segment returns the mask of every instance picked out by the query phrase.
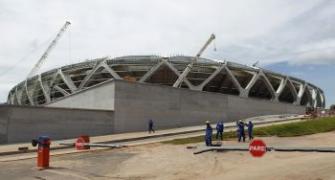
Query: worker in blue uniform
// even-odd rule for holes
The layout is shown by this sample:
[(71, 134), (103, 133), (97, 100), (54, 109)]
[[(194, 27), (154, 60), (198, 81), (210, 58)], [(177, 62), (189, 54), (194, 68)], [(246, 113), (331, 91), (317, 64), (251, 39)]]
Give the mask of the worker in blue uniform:
[(217, 134), (216, 135), (216, 139), (218, 139), (220, 137), (221, 140), (223, 140), (223, 136), (224, 126), (223, 121), (219, 121), (216, 126)]
[(238, 121), (236, 122), (237, 130), (237, 139), (239, 143), (241, 139), (241, 132), (240, 128), (241, 130), (240, 125), (240, 121)]
[(152, 119), (150, 119), (148, 123), (148, 132), (151, 133), (151, 132), (155, 133), (155, 131), (153, 127), (154, 125), (154, 123)]
[(205, 140), (206, 146), (212, 146), (212, 131), (213, 131), (209, 121), (206, 121), (206, 127)]
[(238, 135), (239, 139), (238, 137), (238, 142), (241, 142), (241, 138), (242, 139), (244, 143), (245, 141), (245, 132), (244, 127), (245, 125), (243, 121), (240, 121), (238, 124), (238, 133), (239, 137)]
[(253, 126), (254, 126), (252, 122), (253, 121), (249, 121), (247, 126), (248, 128), (248, 132), (249, 140), (252, 140), (254, 138), (253, 135)]

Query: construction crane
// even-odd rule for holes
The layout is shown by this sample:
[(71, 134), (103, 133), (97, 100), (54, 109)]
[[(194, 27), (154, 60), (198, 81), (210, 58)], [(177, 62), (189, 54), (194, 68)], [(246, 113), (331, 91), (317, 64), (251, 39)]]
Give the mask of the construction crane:
[(34, 66), (30, 72), (27, 77), (27, 79), (35, 75), (45, 61), (49, 54), (52, 49), (54, 48), (58, 41), (62, 36), (65, 31), (71, 23), (68, 21), (66, 21), (66, 22), (62, 27), (56, 36), (50, 44), (46, 50), (35, 65)]
[(260, 62), (258, 61), (257, 61), (251, 65), (253, 66), (251, 67), (257, 67), (258, 66)]
[(213, 34), (212, 33), (210, 37), (204, 45), (196, 55), (195, 58), (192, 59), (191, 63), (189, 63), (182, 73), (178, 78), (174, 84), (173, 83), (173, 87), (180, 87), (182, 83), (186, 77), (193, 67), (194, 63), (196, 63), (197, 62), (199, 58), (209, 45), (215, 38), (215, 35)]

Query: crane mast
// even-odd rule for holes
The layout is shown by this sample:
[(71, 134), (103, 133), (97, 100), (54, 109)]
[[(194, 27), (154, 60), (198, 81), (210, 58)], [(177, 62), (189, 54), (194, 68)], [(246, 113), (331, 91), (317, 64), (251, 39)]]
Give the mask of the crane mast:
[(178, 78), (174, 84), (173, 83), (173, 87), (180, 87), (182, 83), (186, 77), (193, 67), (194, 63), (196, 63), (199, 58), (209, 45), (215, 38), (215, 35), (213, 34), (212, 33), (210, 37), (204, 45), (192, 60), (191, 63), (189, 63), (182, 73)]
[(27, 78), (29, 78), (35, 75), (45, 61), (48, 56), (50, 52), (55, 46), (60, 38), (61, 38), (63, 34), (71, 23), (68, 21), (66, 21), (66, 22), (62, 27), (56, 36), (50, 44), (46, 50), (35, 65), (34, 66), (28, 75)]

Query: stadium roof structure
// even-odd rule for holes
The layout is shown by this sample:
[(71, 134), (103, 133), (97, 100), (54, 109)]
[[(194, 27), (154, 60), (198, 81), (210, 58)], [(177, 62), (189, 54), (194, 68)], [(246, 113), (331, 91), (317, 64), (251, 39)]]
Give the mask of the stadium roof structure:
[[(150, 83), (168, 86), (172, 86), (186, 67), (194, 57), (186, 56), (173, 56), (169, 57), (153, 56), (124, 56), (115, 58), (105, 57), (86, 61), (53, 69), (32, 77), (20, 83), (11, 89), (9, 93), (7, 103), (18, 105), (45, 105), (56, 100), (70, 95), (111, 79), (118, 79), (140, 83)], [(308, 82), (297, 78), (255, 67), (248, 66), (228, 61), (219, 61), (203, 58), (199, 58), (184, 80), (180, 87), (196, 91), (204, 91), (238, 96), (246, 98), (257, 98), (261, 100), (267, 100), (276, 102), (287, 103), (303, 106), (318, 107), (325, 107), (325, 97), (322, 89)]]

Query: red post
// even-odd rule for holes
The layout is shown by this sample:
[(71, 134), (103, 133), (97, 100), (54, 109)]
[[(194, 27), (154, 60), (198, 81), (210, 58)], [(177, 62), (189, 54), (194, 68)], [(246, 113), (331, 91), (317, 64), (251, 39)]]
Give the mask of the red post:
[(37, 156), (37, 167), (43, 169), (47, 168), (49, 167), (50, 151), (50, 138), (46, 136), (41, 136), (37, 139), (39, 140), (33, 140), (32, 142), (33, 146), (34, 146), (38, 145)]

